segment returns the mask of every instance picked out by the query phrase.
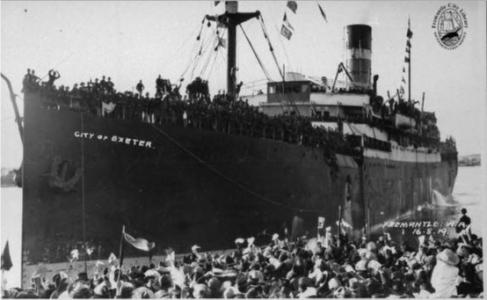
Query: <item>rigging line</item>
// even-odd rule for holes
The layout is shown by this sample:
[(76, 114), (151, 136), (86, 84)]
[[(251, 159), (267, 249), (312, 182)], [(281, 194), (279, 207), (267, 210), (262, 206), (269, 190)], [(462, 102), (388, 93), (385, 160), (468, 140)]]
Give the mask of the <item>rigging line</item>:
[[(180, 46), (176, 51), (175, 53), (178, 54), (180, 53), (182, 49), (186, 46), (188, 41), (190, 41), (196, 32), (197, 32), (198, 28), (196, 26), (196, 30), (193, 30), (188, 38), (184, 39), (182, 44)], [(161, 65), (164, 65), (166, 68), (168, 64), (167, 64), (170, 59), (172, 61), (170, 62), (169, 63), (169, 67), (173, 62), (174, 64), (175, 60), (173, 60), (171, 56), (168, 56), (162, 63), (161, 61)], [(190, 53), (191, 55), (194, 51), (194, 48)], [(196, 42), (195, 44), (197, 44)]]
[(202, 55), (204, 52), (204, 47), (208, 41), (210, 36), (205, 36), (205, 38), (201, 38), (201, 31), (197, 38), (197, 41), (200, 40), (199, 47), (197, 42), (196, 44), (197, 48), (194, 50), (197, 50), (196, 54), (193, 60), (192, 61), (192, 65), (190, 62), (190, 67), (191, 65), (193, 66), (189, 80), (191, 80), (193, 77), (194, 72), (200, 60)]
[[(221, 51), (218, 50), (220, 49), (219, 46), (216, 50), (216, 54), (214, 58), (213, 62), (209, 71), (207, 75), (207, 78), (208, 80), (211, 75), (212, 71), (217, 61), (218, 57), (221, 52)], [(225, 30), (222, 30), (222, 33), (220, 38), (222, 38), (224, 36), (225, 32)]]
[[(225, 29), (223, 29), (220, 31), (218, 30), (218, 26), (215, 27), (216, 43), (215, 50), (210, 52), (215, 56), (213, 56), (213, 60), (210, 64), (210, 69), (207, 73), (207, 77), (209, 77), (217, 58), (221, 47), (227, 47), (220, 41), (224, 41), (223, 38), (225, 34)], [(208, 67), (207, 67), (205, 71), (209, 70), (208, 69)]]
[(264, 36), (266, 39), (268, 43), (270, 52), (271, 52), (273, 58), (277, 68), (278, 69), (282, 79), (283, 79), (284, 82), (284, 76), (283, 72), (280, 67), (279, 63), (276, 56), (274, 52), (274, 49), (271, 42), (262, 16), (261, 14), (259, 18), (262, 30), (263, 30)]
[(194, 79), (193, 78), (194, 73), (201, 60), (202, 56), (207, 53), (208, 48), (211, 46), (211, 41), (212, 35), (208, 35), (204, 41), (204, 43), (202, 42), (201, 46), (196, 58), (197, 59), (194, 64), (193, 68), (191, 72), (190, 80)]
[(205, 78), (208, 80), (216, 63), (216, 61), (218, 57), (220, 52), (219, 51), (219, 46), (216, 50), (216, 52), (213, 59), (212, 64), (211, 62), (210, 67), (207, 73)]
[(242, 190), (247, 192), (253, 196), (261, 200), (272, 204), (286, 207), (286, 205), (280, 202), (275, 201), (267, 198), (249, 189), (242, 184), (230, 178), (224, 174), (214, 167), (210, 165), (205, 161), (197, 155), (179, 143), (176, 139), (171, 136), (161, 128), (157, 127), (153, 124), (151, 126), (157, 131), (168, 139), (172, 143), (185, 152), (197, 161), (206, 167), (211, 171), (217, 175), (221, 177), (227, 181), (234, 184)]
[[(59, 63), (54, 64), (54, 66), (50, 69), (55, 69), (62, 65), (64, 63), (76, 53), (78, 52), (76, 51), (71, 51), (71, 53), (69, 54), (58, 62)], [(46, 78), (49, 74), (49, 72), (48, 71), (45, 75), (40, 78), (40, 80), (42, 80)]]
[(199, 54), (200, 53), (196, 52), (198, 48), (198, 40), (195, 41), (193, 48), (190, 53), (190, 58), (186, 67), (183, 72), (179, 78), (179, 79), (183, 79), (185, 75), (191, 66), (192, 64), (198, 56)]
[[(205, 60), (198, 74), (201, 78), (206, 71), (210, 62), (213, 57), (214, 53), (213, 49), (208, 49), (209, 51), (207, 52)], [(218, 35), (215, 36), (215, 40), (218, 44), (218, 39), (219, 39)], [(213, 48), (211, 41), (208, 48)]]
[(271, 81), (272, 80), (270, 76), (257, 53), (254, 47), (246, 33), (241, 24), (239, 24), (239, 26), (245, 37), (252, 51), (258, 62), (258, 63), (267, 79), (267, 80)]
[[(283, 42), (284, 41), (280, 38), (278, 38), (279, 44), (280, 42), (281, 48), (282, 48), (286, 58), (286, 60), (288, 64), (291, 68), (292, 69), (294, 69), (290, 59), (287, 52), (285, 45)], [(279, 30), (276, 24), (275, 25), (276, 32), (279, 32)]]
[(213, 61), (215, 56), (216, 58), (216, 53), (214, 52), (217, 51), (220, 45), (220, 36), (219, 32), (216, 27), (214, 31), (215, 39), (214, 44), (216, 41), (215, 51), (213, 51), (210, 49), (206, 60), (199, 74), (202, 78), (207, 71), (209, 65), (213, 58)]
[[(271, 43), (265, 24), (262, 15), (260, 15), (259, 21), (260, 19), (262, 29), (264, 33), (265, 38), (267, 39), (272, 56), (281, 76), (283, 84), (285, 81), (285, 74), (283, 74), (283, 70), (280, 69), (279, 63), (276, 56), (274, 52), (274, 49)], [(294, 99), (295, 98), (288, 94), (283, 90), (283, 96), (288, 99), (287, 100), (290, 105), (299, 116), (299, 110), (294, 100)], [(284, 107), (281, 105), (282, 110), (284, 111)]]

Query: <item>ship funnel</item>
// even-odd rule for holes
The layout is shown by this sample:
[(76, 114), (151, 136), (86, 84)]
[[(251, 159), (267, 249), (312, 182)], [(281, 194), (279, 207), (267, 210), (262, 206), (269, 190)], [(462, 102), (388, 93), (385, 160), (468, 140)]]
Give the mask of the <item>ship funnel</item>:
[(350, 73), (353, 79), (353, 83), (347, 77), (347, 87), (354, 89), (371, 89), (371, 44), (372, 40), (371, 33), (371, 28), (369, 25), (359, 24), (345, 26), (345, 43), (346, 53), (345, 66)]

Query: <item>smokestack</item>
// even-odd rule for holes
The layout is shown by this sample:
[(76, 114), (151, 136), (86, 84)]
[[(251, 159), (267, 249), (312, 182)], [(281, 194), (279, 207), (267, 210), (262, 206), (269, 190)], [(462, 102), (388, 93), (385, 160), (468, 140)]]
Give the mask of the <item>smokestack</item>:
[(347, 84), (349, 88), (358, 89), (364, 89), (371, 90), (371, 44), (372, 40), (371, 33), (371, 29), (370, 25), (358, 24), (346, 26), (346, 34), (345, 38), (346, 56), (345, 66), (350, 73), (353, 79), (352, 83), (347, 77)]

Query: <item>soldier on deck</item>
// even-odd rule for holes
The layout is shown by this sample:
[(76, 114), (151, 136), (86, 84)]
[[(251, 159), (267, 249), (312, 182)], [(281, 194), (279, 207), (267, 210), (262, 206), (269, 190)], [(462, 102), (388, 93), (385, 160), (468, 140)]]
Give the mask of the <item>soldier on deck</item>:
[(37, 85), (40, 79), (39, 77), (35, 75), (35, 70), (31, 70), (30, 77), (29, 75), (30, 81), (31, 84), (35, 84)]
[(100, 85), (103, 90), (106, 90), (107, 88), (107, 83), (105, 75), (103, 75), (101, 81), (100, 80)]
[(242, 85), (243, 87), (243, 82), (241, 81), (236, 87), (236, 93), (235, 91), (236, 97), (236, 99), (239, 95), (241, 90)]
[(31, 70), (29, 69), (27, 69), (27, 75), (26, 73), (23, 79), (23, 87), (22, 92), (24, 92), (26, 87), (30, 85), (31, 81)]
[(58, 71), (51, 69), (48, 73), (49, 79), (47, 83), (47, 86), (50, 87), (54, 86), (54, 82), (61, 77)]
[(159, 75), (155, 82), (156, 84), (156, 96), (157, 98), (161, 98), (163, 93), (163, 88), (164, 82), (161, 76), (162, 75)]
[(145, 87), (144, 86), (142, 82), (142, 81), (141, 79), (137, 85), (136, 84), (136, 89), (140, 96), (141, 98)]
[(108, 79), (106, 83), (106, 85), (108, 93), (114, 93), (115, 89), (114, 91), (114, 83), (112, 82), (110, 77), (108, 77)]

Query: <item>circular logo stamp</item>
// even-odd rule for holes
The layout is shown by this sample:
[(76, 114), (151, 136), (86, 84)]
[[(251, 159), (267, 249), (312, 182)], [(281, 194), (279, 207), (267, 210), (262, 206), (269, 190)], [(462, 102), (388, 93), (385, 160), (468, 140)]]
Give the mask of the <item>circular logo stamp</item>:
[(450, 3), (440, 7), (435, 16), (433, 22), (432, 27), (434, 29), (434, 34), (438, 42), (443, 48), (451, 50), (456, 48), (462, 44), (466, 35), (466, 28), (468, 28), (468, 22), (464, 10), (455, 4)]

